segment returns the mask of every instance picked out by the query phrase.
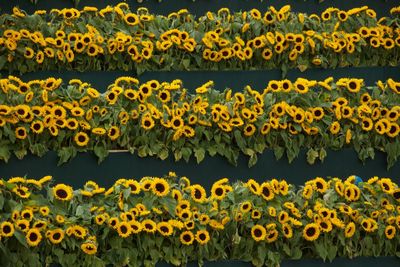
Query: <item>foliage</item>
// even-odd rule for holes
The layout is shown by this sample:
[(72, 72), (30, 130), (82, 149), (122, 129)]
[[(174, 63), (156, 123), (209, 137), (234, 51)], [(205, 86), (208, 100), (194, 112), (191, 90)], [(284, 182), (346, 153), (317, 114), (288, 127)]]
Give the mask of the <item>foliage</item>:
[(151, 14), (146, 8), (140, 8), (133, 14), (125, 2), (113, 7), (108, 6), (100, 11), (95, 7), (86, 7), (81, 10), (65, 8), (61, 10), (55, 9), (48, 12), (41, 10), (29, 15), (15, 7), (12, 14), (4, 14), (0, 18), (0, 70), (22, 73), (41, 70), (67, 69), (80, 71), (93, 70), (132, 70), (139, 74), (147, 70), (206, 70), (281, 69), (284, 76), (289, 68), (298, 68), (303, 71), (312, 67), (331, 68), (353, 66), (395, 66), (399, 64), (400, 56), (400, 43), (398, 9), (393, 8), (391, 17), (376, 18), (376, 12), (366, 6), (345, 11), (329, 7), (320, 16), (291, 12), (289, 6), (285, 6), (278, 10), (271, 6), (263, 15), (258, 9), (231, 14), (230, 9), (222, 8), (217, 13), (209, 12), (198, 18), (183, 9), (165, 16)]
[[(214, 183), (208, 195), (202, 186), (192, 183), (185, 177), (177, 178), (173, 172), (164, 177), (144, 177), (139, 181), (132, 179), (119, 179), (108, 191), (92, 181), (87, 182), (83, 188), (74, 191), (69, 185), (60, 184), (50, 187), (50, 175), (37, 180), (14, 177), (0, 183), (0, 266), (39, 266), (56, 262), (64, 266), (105, 266), (109, 264), (116, 266), (153, 266), (161, 260), (176, 265), (184, 264), (189, 261), (220, 260), (225, 259), (250, 261), (256, 266), (276, 266), (284, 259), (319, 258), (331, 261), (337, 257), (380, 256), (398, 256), (398, 244), (400, 240), (400, 188), (389, 179), (374, 177), (365, 182), (354, 176), (349, 176), (345, 181), (335, 178), (328, 180), (318, 177), (297, 188), (283, 180), (279, 181), (275, 179), (259, 183), (251, 179), (246, 182), (229, 183), (227, 177)], [(41, 192), (47, 192), (47, 197), (42, 196)]]
[(271, 80), (264, 90), (258, 91), (248, 86), (242, 92), (234, 92), (230, 89), (219, 91), (213, 88), (213, 82), (209, 81), (196, 89), (195, 95), (187, 92), (179, 79), (169, 82), (148, 81), (143, 83), (132, 77), (120, 77), (102, 94), (88, 84), (76, 79), (70, 80), (68, 85), (63, 85), (61, 79), (50, 78), (25, 82), (13, 76), (0, 80), (0, 134), (1, 140), (0, 159), (7, 161), (12, 153), (21, 159), (29, 152), (41, 156), (49, 150), (57, 151), (62, 164), (80, 152), (93, 151), (101, 161), (107, 156), (109, 150), (126, 150), (132, 153), (137, 152), (140, 157), (155, 156), (163, 160), (172, 154), (178, 160), (183, 159), (187, 161), (193, 156), (200, 162), (208, 154), (212, 156), (218, 154), (227, 158), (231, 163), (235, 163), (240, 153), (248, 155), (250, 167), (257, 162), (257, 154), (269, 149), (273, 150), (277, 159), (286, 154), (289, 161), (295, 159), (302, 149), (306, 148), (309, 163), (325, 158), (327, 148), (336, 150), (346, 147), (354, 147), (362, 161), (374, 157), (375, 150), (387, 152), (389, 167), (395, 163), (400, 152), (399, 133), (399, 97), (400, 83), (390, 79), (386, 82), (379, 81), (376, 86), (365, 87), (362, 79), (344, 78), (334, 81), (332, 77), (320, 82), (298, 78), (295, 82)]

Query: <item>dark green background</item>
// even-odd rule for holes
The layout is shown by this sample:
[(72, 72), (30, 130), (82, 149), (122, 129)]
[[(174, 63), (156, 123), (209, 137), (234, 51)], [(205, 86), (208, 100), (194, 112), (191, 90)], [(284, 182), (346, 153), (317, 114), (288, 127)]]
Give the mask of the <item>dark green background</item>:
[[(262, 1), (258, 0), (198, 0), (194, 1), (190, 0), (164, 0), (160, 3), (156, 0), (144, 0), (143, 3), (139, 3), (135, 0), (126, 1), (134, 11), (137, 7), (146, 6), (151, 12), (161, 14), (167, 14), (178, 10), (184, 8), (197, 15), (202, 15), (209, 11), (215, 11), (223, 7), (229, 7), (232, 11), (249, 10), (253, 8), (257, 8), (262, 11), (266, 11), (270, 5), (279, 8), (287, 4), (291, 5), (293, 10), (297, 12), (316, 13), (320, 13), (329, 7), (336, 7), (345, 10), (366, 5), (375, 10), (379, 16), (388, 15), (391, 7), (399, 5), (399, 0), (326, 0), (320, 3), (318, 0), (266, 0)], [(17, 5), (31, 14), (36, 9), (47, 9), (56, 8), (73, 7), (72, 1), (68, 0), (39, 0), (37, 5), (32, 4), (27, 0), (0, 0), (0, 6), (7, 14), (11, 11), (13, 6)], [(114, 5), (123, 1), (117, 0), (81, 0), (78, 8), (85, 6), (95, 6), (102, 9), (108, 5)]]

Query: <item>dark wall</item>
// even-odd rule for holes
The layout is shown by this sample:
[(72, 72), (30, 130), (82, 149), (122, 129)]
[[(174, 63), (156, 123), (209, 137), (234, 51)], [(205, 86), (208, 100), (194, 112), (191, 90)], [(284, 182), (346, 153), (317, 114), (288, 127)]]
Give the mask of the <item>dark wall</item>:
[[(209, 11), (215, 11), (223, 7), (229, 7), (232, 11), (248, 10), (255, 8), (264, 11), (271, 5), (277, 8), (290, 4), (295, 12), (320, 13), (329, 7), (334, 7), (345, 10), (366, 5), (375, 10), (379, 16), (388, 15), (391, 8), (395, 6), (399, 5), (399, 0), (327, 0), (319, 2), (319, 0), (227, 0), (145, 0), (141, 3), (138, 3), (137, 0), (128, 0), (124, 2), (129, 4), (132, 10), (142, 6), (147, 7), (152, 12), (164, 15), (185, 8), (197, 15), (202, 15)], [(30, 13), (37, 9), (65, 8), (74, 6), (72, 0), (38, 0), (37, 6), (33, 4), (28, 0), (0, 0), (0, 6), (4, 12), (10, 13), (13, 6), (18, 6)], [(95, 6), (102, 9), (108, 5), (116, 5), (123, 0), (81, 0), (78, 8), (85, 6)]]

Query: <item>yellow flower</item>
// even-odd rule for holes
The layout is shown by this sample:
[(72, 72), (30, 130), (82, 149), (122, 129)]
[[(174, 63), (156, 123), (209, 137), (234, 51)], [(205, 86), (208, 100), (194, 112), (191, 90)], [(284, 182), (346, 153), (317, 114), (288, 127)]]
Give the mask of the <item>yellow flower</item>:
[(122, 221), (124, 222), (120, 222), (115, 226), (119, 236), (123, 238), (130, 236), (131, 232), (131, 226), (128, 222)]
[(64, 238), (65, 235), (63, 230), (59, 228), (52, 230), (48, 230), (46, 234), (46, 236), (50, 241), (53, 244), (57, 244), (61, 243)]
[(156, 225), (157, 226), (155, 222), (149, 219), (145, 219), (147, 220), (142, 221), (142, 226), (144, 231), (150, 233), (154, 233), (157, 229)]
[(120, 135), (120, 130), (117, 126), (113, 126), (109, 128), (108, 133), (108, 137), (112, 140), (116, 140)]
[(170, 190), (170, 187), (168, 183), (165, 179), (161, 178), (155, 178), (152, 183), (151, 190), (152, 188), (153, 193), (159, 197), (163, 197), (169, 194)]
[(349, 91), (353, 93), (359, 92), (364, 81), (362, 80), (364, 79), (357, 79), (353, 78), (348, 81), (346, 86)]
[(29, 246), (33, 247), (38, 246), (42, 239), (42, 236), (39, 229), (33, 228), (29, 230), (28, 231), (26, 234), (26, 240)]
[(31, 193), (29, 191), (28, 187), (20, 185), (17, 186), (12, 189), (12, 190), (15, 194), (19, 196), (19, 197), (24, 199), (29, 198), (29, 197)]
[(73, 195), (73, 191), (72, 187), (68, 186), (64, 184), (57, 184), (57, 185), (53, 187), (52, 192), (53, 190), (53, 194), (56, 199), (64, 201), (68, 201), (72, 199)]
[(320, 234), (319, 226), (317, 224), (313, 223), (310, 223), (306, 225), (303, 230), (303, 237), (308, 241), (312, 241), (317, 240)]
[(211, 189), (211, 199), (221, 200), (225, 198), (226, 194), (225, 186), (221, 184), (214, 183)]
[(338, 134), (341, 128), (340, 123), (338, 121), (334, 121), (330, 126), (330, 128), (329, 128), (331, 133), (334, 135)]
[(89, 255), (93, 255), (97, 253), (97, 246), (92, 242), (84, 242), (81, 246), (81, 250), (85, 253)]
[(210, 236), (208, 231), (206, 230), (201, 230), (197, 231), (195, 238), (197, 242), (201, 245), (205, 245), (210, 240)]
[(193, 233), (190, 231), (185, 231), (181, 233), (180, 238), (181, 243), (185, 245), (191, 245), (193, 242), (195, 238)]
[(26, 138), (27, 136), (27, 132), (25, 128), (23, 127), (17, 127), (15, 130), (15, 137), (22, 140)]
[(356, 228), (354, 222), (351, 222), (347, 224), (344, 231), (345, 231), (345, 237), (347, 238), (351, 238), (354, 234), (356, 230)]
[(293, 230), (289, 223), (285, 223), (283, 224), (282, 225), (282, 231), (284, 235), (287, 239), (289, 239), (293, 237)]
[(251, 234), (253, 239), (258, 242), (264, 240), (265, 238), (267, 233), (265, 228), (261, 225), (254, 225), (251, 230)]
[(15, 232), (14, 226), (11, 222), (5, 221), (0, 224), (0, 236), (6, 237), (10, 237), (14, 235), (14, 230)]
[(155, 124), (154, 120), (149, 116), (143, 116), (141, 122), (141, 127), (146, 130), (149, 130), (153, 128)]
[(199, 184), (195, 184), (190, 186), (191, 192), (191, 198), (196, 202), (201, 203), (205, 201), (206, 199), (206, 192), (204, 188), (200, 185)]
[(385, 230), (385, 234), (388, 240), (389, 239), (393, 239), (395, 237), (396, 233), (396, 228), (393, 226), (391, 225), (387, 225), (389, 226), (386, 226)]
[(270, 184), (267, 182), (265, 182), (261, 184), (260, 189), (261, 196), (267, 201), (269, 201), (273, 199), (275, 195), (272, 189)]
[(157, 231), (164, 236), (168, 236), (172, 235), (173, 231), (173, 229), (172, 225), (167, 222), (161, 222), (157, 224)]
[(74, 137), (74, 141), (75, 141), (77, 145), (82, 147), (87, 145), (89, 141), (89, 136), (84, 132), (78, 132)]

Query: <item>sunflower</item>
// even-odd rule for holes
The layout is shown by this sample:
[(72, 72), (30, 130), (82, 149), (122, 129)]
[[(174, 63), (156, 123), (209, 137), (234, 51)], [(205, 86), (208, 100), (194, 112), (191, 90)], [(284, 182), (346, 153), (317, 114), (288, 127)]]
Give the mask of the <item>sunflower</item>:
[(47, 231), (48, 234), (46, 234), (47, 238), (49, 239), (52, 244), (57, 244), (61, 243), (64, 238), (65, 234), (63, 229), (58, 228), (56, 229)]
[(263, 182), (260, 187), (261, 195), (266, 201), (269, 201), (273, 199), (275, 195), (271, 187), (270, 183), (266, 182)]
[(285, 238), (289, 239), (293, 237), (293, 231), (292, 227), (287, 223), (283, 223), (285, 224), (282, 224), (282, 230), (284, 237), (287, 237)]
[(97, 250), (97, 246), (92, 242), (84, 242), (81, 246), (82, 251), (87, 254), (90, 255), (96, 254)]
[(362, 128), (364, 131), (368, 131), (372, 130), (373, 126), (373, 123), (371, 119), (366, 117), (364, 119), (363, 117), (361, 124), (362, 124)]
[[(281, 224), (285, 223), (290, 220), (289, 214), (285, 211), (281, 211), (278, 216), (278, 220)], [(270, 215), (273, 217), (275, 216)]]
[(329, 128), (331, 133), (334, 135), (338, 134), (341, 128), (340, 123), (338, 121), (334, 121), (330, 126), (330, 128)]
[(115, 228), (117, 231), (119, 236), (123, 238), (124, 238), (128, 237), (131, 233), (131, 224), (130, 226), (129, 222), (122, 221), (117, 224)]
[(116, 229), (119, 223), (119, 219), (116, 217), (113, 217), (109, 218), (107, 223), (109, 227), (110, 227), (114, 229)]
[(393, 191), (392, 194), (392, 195), (397, 202), (400, 202), (400, 189), (397, 189)]
[(350, 92), (354, 93), (359, 92), (363, 83), (363, 79), (351, 79), (347, 82), (346, 87)]
[(314, 189), (322, 194), (325, 193), (325, 192), (329, 187), (328, 183), (322, 178), (320, 177), (318, 177), (314, 179), (313, 182)]
[(318, 223), (321, 231), (325, 232), (329, 232), (332, 231), (332, 224), (330, 220), (321, 220), (323, 221), (319, 221)]
[(172, 128), (176, 130), (181, 128), (184, 124), (183, 119), (179, 116), (174, 116), (171, 120), (171, 122)]
[(253, 211), (252, 209), (251, 218), (254, 219), (260, 219), (262, 214), (260, 210), (254, 209)]
[(190, 186), (191, 191), (191, 195), (192, 199), (196, 202), (201, 203), (205, 201), (207, 196), (206, 197), (206, 192), (204, 188), (200, 185), (199, 184), (195, 184), (195, 185)]
[(157, 229), (157, 225), (153, 220), (147, 219), (143, 221), (142, 222), (142, 226), (144, 231), (150, 233), (154, 233)]
[(197, 231), (197, 232), (195, 236), (196, 241), (200, 244), (203, 245), (207, 244), (210, 239), (210, 236), (208, 231), (206, 230), (201, 230)]
[(385, 230), (385, 234), (388, 240), (389, 239), (393, 239), (395, 237), (396, 233), (396, 228), (393, 226), (391, 225), (387, 225), (389, 226), (386, 226)]
[(149, 130), (153, 128), (155, 124), (154, 120), (149, 116), (143, 116), (141, 122), (141, 127), (146, 130)]
[(265, 228), (261, 225), (254, 225), (251, 230), (251, 234), (253, 239), (258, 242), (264, 240), (265, 238), (267, 233)]
[(56, 215), (56, 221), (58, 224), (62, 224), (66, 221), (65, 220), (64, 216), (60, 215)]
[(120, 136), (120, 130), (117, 126), (113, 126), (109, 128), (108, 133), (108, 137), (112, 140), (114, 141), (115, 140)]
[(309, 90), (309, 86), (307, 80), (298, 78), (300, 79), (297, 79), (295, 83), (294, 82), (294, 87), (295, 91), (301, 94), (304, 94), (308, 92)]
[(270, 229), (266, 235), (265, 240), (268, 242), (266, 243), (271, 243), (277, 240), (279, 235), (279, 233), (277, 229), (271, 229), (271, 231)]
[(167, 195), (170, 191), (170, 187), (168, 183), (165, 179), (161, 178), (155, 178), (153, 181), (151, 188), (153, 193), (159, 197), (163, 197)]
[(99, 214), (95, 216), (95, 223), (98, 225), (102, 225), (105, 221), (106, 219), (104, 215), (103, 214)]
[(27, 132), (25, 128), (23, 127), (17, 127), (15, 130), (15, 137), (22, 140), (26, 138), (27, 136)]
[(191, 245), (194, 241), (195, 238), (193, 233), (190, 231), (185, 231), (181, 233), (180, 238), (181, 243), (185, 245)]
[(256, 131), (256, 127), (252, 124), (247, 124), (244, 128), (244, 135), (247, 136), (252, 136), (255, 132)]
[[(23, 232), (27, 232), (29, 230), (30, 222), (28, 220), (22, 219), (21, 220), (17, 220), (15, 223), (16, 228)], [(1, 229), (1, 226), (0, 228)], [(0, 231), (1, 233), (1, 230)]]
[(33, 247), (38, 246), (38, 245), (41, 241), (42, 240), (42, 236), (39, 229), (33, 228), (29, 230), (28, 231), (26, 234), (26, 240), (28, 244), (28, 245)]
[(139, 222), (134, 220), (130, 222), (129, 222), (131, 226), (132, 232), (131, 230), (132, 234), (137, 234), (141, 232), (143, 227), (142, 228), (142, 224)]
[(256, 195), (260, 195), (261, 193), (261, 188), (258, 182), (257, 182), (253, 179), (249, 179), (246, 184), (246, 187), (249, 188), (249, 189), (252, 193)]
[(28, 59), (32, 59), (34, 56), (34, 51), (33, 49), (29, 47), (25, 47), (24, 57)]
[(64, 184), (56, 184), (58, 185), (54, 186), (52, 190), (54, 195), (56, 199), (63, 201), (68, 201), (72, 199), (73, 197), (73, 190), (71, 186), (68, 186)]
[(24, 199), (29, 198), (29, 197), (31, 193), (29, 192), (29, 188), (25, 186), (19, 185), (15, 187), (12, 190), (15, 194), (19, 196), (19, 197)]
[(308, 241), (312, 241), (317, 240), (320, 234), (319, 225), (315, 223), (310, 223), (305, 226), (303, 230), (303, 237)]
[(89, 136), (84, 132), (79, 132), (74, 136), (74, 140), (78, 146), (82, 147), (87, 145), (89, 141)]
[(345, 231), (345, 237), (347, 238), (351, 238), (354, 234), (356, 230), (356, 227), (354, 222), (351, 222), (347, 224), (344, 231)]
[(167, 222), (161, 222), (157, 224), (157, 231), (164, 236), (168, 236), (172, 235), (173, 231), (173, 229), (172, 225)]
[(25, 219), (29, 221), (31, 221), (33, 218), (33, 211), (30, 209), (24, 209), (21, 213), (21, 218)]
[(140, 183), (137, 181), (132, 179), (128, 179), (130, 180), (127, 180), (124, 184), (126, 187), (131, 189), (131, 194), (139, 194), (141, 189)]
[(30, 128), (35, 134), (39, 134), (43, 132), (44, 128), (44, 125), (42, 121), (39, 121), (37, 120), (32, 122)]
[(14, 226), (11, 222), (5, 221), (0, 224), (0, 236), (7, 237), (12, 237), (15, 231)]
[(240, 204), (240, 210), (241, 212), (246, 213), (250, 211), (252, 207), (252, 205), (250, 201), (246, 201)]
[(211, 199), (219, 200), (223, 200), (225, 198), (226, 194), (225, 186), (221, 184), (218, 184), (214, 183), (211, 189)]

